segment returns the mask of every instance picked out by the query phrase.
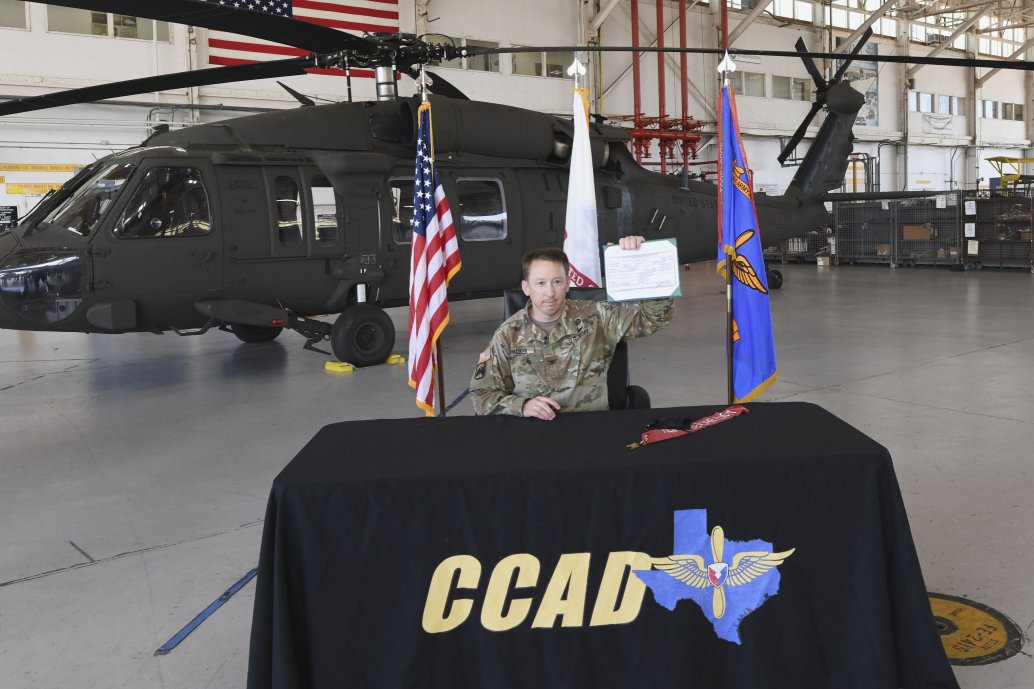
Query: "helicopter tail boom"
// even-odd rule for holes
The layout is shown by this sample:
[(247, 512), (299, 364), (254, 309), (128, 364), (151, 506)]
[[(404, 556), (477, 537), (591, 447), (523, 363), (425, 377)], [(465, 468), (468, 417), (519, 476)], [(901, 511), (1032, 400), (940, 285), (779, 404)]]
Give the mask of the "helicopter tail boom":
[(830, 86), (827, 97), (828, 111), (824, 122), (787, 190), (787, 195), (805, 199), (812, 199), (842, 186), (854, 140), (852, 130), (857, 114), (864, 103), (864, 96), (845, 83)]

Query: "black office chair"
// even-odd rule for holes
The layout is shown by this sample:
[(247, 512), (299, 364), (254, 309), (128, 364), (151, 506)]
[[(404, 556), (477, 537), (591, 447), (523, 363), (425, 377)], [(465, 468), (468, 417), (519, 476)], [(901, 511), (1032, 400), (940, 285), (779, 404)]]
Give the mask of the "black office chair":
[[(628, 359), (628, 343), (622, 340), (616, 347), (608, 373), (607, 385), (608, 389), (608, 402), (610, 410), (635, 409), (649, 409), (651, 405), (650, 396), (644, 388), (631, 384)], [(528, 298), (521, 289), (508, 289), (503, 291), (503, 319), (505, 320), (526, 306)], [(568, 298), (581, 300), (606, 301), (606, 290), (598, 288), (570, 288)]]

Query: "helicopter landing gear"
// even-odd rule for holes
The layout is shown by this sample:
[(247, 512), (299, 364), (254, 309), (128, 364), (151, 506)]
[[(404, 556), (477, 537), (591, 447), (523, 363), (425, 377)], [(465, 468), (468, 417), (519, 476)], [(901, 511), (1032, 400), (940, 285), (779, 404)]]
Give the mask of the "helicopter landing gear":
[(259, 326), (239, 324), (232, 324), (231, 329), (234, 335), (243, 342), (248, 343), (256, 343), (272, 341), (283, 331), (283, 327), (265, 326)]
[(767, 270), (767, 279), (769, 288), (775, 290), (780, 289), (783, 283), (783, 276), (780, 270), (773, 269)]
[(392, 350), (395, 340), (395, 331), (393, 323), (386, 313), (380, 308), (368, 303), (360, 303), (347, 308), (336, 320), (331, 330), (331, 348), (338, 359), (360, 367), (383, 363)]

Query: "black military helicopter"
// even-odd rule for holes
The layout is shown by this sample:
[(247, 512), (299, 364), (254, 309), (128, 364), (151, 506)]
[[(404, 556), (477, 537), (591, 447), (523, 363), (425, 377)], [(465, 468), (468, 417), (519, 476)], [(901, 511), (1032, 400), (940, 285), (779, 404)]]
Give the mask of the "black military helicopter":
[[(77, 2), (60, 0), (51, 4), (133, 15), (250, 35), (314, 51), (307, 57), (168, 75), (1, 103), (0, 115), (166, 89), (303, 73), (308, 67), (375, 67), (379, 100), (303, 107), (152, 134), (141, 146), (97, 160), (44, 200), (13, 229), (0, 234), (0, 328), (111, 333), (142, 331), (199, 334), (218, 326), (246, 342), (271, 341), (286, 327), (305, 335), (307, 349), (328, 339), (336, 357), (360, 366), (382, 362), (394, 346), (394, 328), (383, 308), (407, 303), (416, 99), (397, 98), (396, 71), (414, 74), (415, 66), (464, 54), (518, 51), (429, 44), (408, 34), (355, 36), (314, 24), (192, 0), (104, 0)], [(443, 79), (432, 76), (436, 163), (455, 216), (464, 267), (449, 286), (451, 300), (495, 295), (519, 282), (519, 257), (527, 248), (562, 244), (571, 121), (524, 109), (470, 100)], [(676, 236), (682, 263), (710, 258), (715, 250), (718, 205), (715, 185), (651, 172), (637, 165), (626, 146), (627, 134), (618, 126), (591, 125), (601, 242), (615, 242), (621, 235)], [(825, 106), (828, 115), (785, 195), (755, 197), (767, 245), (801, 234), (826, 223), (828, 192), (841, 186), (852, 145), (852, 124), (865, 99), (842, 80), (850, 55), (830, 81), (824, 81), (799, 40), (796, 52), (738, 51), (757, 54), (802, 55), (816, 83), (817, 102), (780, 157), (793, 151), (814, 115)], [(340, 313), (332, 324), (313, 317)]]

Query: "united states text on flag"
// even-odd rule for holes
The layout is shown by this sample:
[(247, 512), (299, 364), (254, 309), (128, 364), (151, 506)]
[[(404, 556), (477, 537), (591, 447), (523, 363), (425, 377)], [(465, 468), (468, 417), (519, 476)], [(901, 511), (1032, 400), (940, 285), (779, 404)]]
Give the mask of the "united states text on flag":
[(731, 266), (733, 279), (731, 291), (733, 329), (731, 347), (733, 382), (733, 401), (737, 403), (750, 402), (769, 388), (776, 380), (776, 360), (767, 279), (752, 187), (752, 181), (740, 138), (734, 96), (730, 88), (726, 86), (721, 89), (719, 108), (721, 115), (719, 134), (719, 205), (721, 210), (718, 243), (718, 272), (724, 276)]
[(565, 226), (564, 250), (569, 260), (569, 284), (576, 287), (602, 287), (595, 187), (588, 129), (588, 106), (585, 89), (575, 88), (573, 99), (573, 140), (569, 172), (569, 179)]
[(435, 346), (449, 319), (446, 290), (448, 283), (461, 267), (458, 245), (449, 205), (434, 167), (431, 125), (431, 104), (425, 101), (418, 110), (411, 255), (409, 331), (409, 383), (416, 391), (416, 404), (430, 416), (434, 415), (435, 380), (437, 365)]
[[(240, 9), (247, 9), (318, 24), (360, 35), (366, 32), (398, 33), (399, 29), (399, 0), (206, 0), (211, 3), (226, 5)], [(260, 39), (214, 30), (208, 30), (208, 64), (215, 66), (225, 66), (307, 55), (305, 50)], [(373, 76), (371, 70), (352, 70), (352, 76)], [(313, 69), (315, 73), (341, 73), (337, 70)]]

